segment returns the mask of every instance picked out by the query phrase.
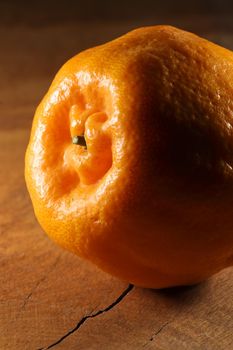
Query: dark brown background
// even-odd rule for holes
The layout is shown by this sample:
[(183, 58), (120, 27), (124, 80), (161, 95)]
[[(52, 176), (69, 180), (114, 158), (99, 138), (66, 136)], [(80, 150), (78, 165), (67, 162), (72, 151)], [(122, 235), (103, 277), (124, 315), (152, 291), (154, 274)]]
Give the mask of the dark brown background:
[(130, 289), (127, 284), (107, 275), (96, 268), (54, 245), (41, 230), (34, 216), (31, 204), (25, 188), (23, 173), (25, 148), (28, 140), (34, 110), (48, 87), (55, 73), (64, 62), (79, 51), (114, 38), (138, 26), (160, 24), (171, 24), (197, 33), (233, 50), (233, 22), (232, 1), (125, 1), (86, 1), (74, 1), (0, 2), (0, 198), (0, 350), (24, 350), (53, 348), (68, 350), (98, 350), (177, 349), (206, 350), (233, 349), (233, 269), (226, 269), (199, 286), (159, 291), (145, 290), (135, 287)]

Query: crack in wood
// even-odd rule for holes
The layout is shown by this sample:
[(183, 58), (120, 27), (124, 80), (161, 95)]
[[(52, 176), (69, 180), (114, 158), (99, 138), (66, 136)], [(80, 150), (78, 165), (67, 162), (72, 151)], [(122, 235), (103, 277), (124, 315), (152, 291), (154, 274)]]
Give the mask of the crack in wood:
[(149, 341), (150, 342), (147, 341), (143, 346), (143, 348), (147, 347), (148, 344), (153, 341), (160, 332), (162, 332), (165, 327), (173, 321), (169, 321), (165, 323), (160, 326), (157, 330), (151, 337), (149, 340)]
[(158, 334), (171, 322), (167, 322), (165, 323), (154, 333), (150, 339), (150, 341), (153, 341)]
[(46, 273), (35, 285), (32, 289), (30, 293), (25, 297), (23, 303), (21, 307), (21, 310), (23, 310), (26, 306), (28, 302), (29, 301), (33, 294), (38, 288), (41, 284), (43, 282), (47, 279), (49, 274), (54, 270), (58, 263), (60, 259), (61, 255), (62, 254), (59, 254), (52, 265)]
[(74, 328), (69, 331), (59, 339), (47, 347), (36, 349), (39, 350), (46, 350), (50, 349), (55, 346), (62, 342), (64, 340), (79, 329), (88, 319), (97, 317), (98, 316), (102, 314), (107, 312), (112, 309), (123, 300), (132, 289), (133, 289), (134, 285), (130, 284), (129, 284), (127, 288), (120, 294), (120, 296), (109, 305), (103, 309), (101, 309), (96, 312), (92, 314), (87, 315), (81, 318)]

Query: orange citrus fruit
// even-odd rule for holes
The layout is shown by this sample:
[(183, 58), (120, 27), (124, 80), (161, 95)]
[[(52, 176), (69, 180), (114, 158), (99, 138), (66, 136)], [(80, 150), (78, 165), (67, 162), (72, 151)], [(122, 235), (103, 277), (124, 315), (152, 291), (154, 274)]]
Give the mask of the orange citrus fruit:
[(137, 29), (111, 42), (82, 52), (64, 64), (56, 76), (50, 88), (37, 109), (26, 154), (26, 181), (36, 215), (42, 227), (57, 243), (78, 255), (89, 260), (111, 274), (140, 286), (157, 288), (197, 283), (233, 263), (233, 56), (232, 52), (190, 33), (168, 26), (155, 26)]

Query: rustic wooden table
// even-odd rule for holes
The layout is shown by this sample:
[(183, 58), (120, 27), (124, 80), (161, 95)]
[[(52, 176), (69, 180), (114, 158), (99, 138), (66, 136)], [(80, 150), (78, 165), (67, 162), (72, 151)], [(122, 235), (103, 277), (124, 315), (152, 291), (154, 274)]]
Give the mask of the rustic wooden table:
[[(57, 69), (70, 57), (82, 49), (104, 42), (140, 25), (158, 23), (157, 20), (148, 22), (120, 22), (102, 23), (94, 22), (62, 23), (46, 23), (42, 26), (38, 23), (29, 23), (17, 25), (0, 24), (1, 57), (0, 72), (0, 119), (1, 123), (0, 136), (0, 222), (1, 226), (0, 237), (0, 350), (34, 350), (55, 348), (69, 350), (116, 350), (159, 349), (164, 350), (201, 349), (208, 350), (233, 349), (233, 269), (227, 269), (200, 285), (190, 288), (181, 288), (161, 291), (147, 290), (128, 285), (100, 271), (93, 266), (62, 250), (49, 240), (36, 221), (25, 186), (23, 173), (25, 148), (28, 141), (30, 128), (35, 107), (48, 87)], [(224, 19), (211, 19), (199, 18), (190, 25), (189, 19), (165, 21), (187, 29), (191, 29), (230, 48), (233, 48), (233, 32), (231, 22)]]

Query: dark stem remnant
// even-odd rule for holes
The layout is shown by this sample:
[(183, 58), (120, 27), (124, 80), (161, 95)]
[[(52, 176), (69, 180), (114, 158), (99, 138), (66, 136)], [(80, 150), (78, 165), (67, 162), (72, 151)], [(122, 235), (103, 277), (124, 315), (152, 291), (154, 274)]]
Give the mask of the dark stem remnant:
[(77, 145), (84, 146), (86, 148), (87, 148), (86, 141), (84, 135), (78, 135), (80, 136), (76, 136), (72, 137), (72, 143)]

